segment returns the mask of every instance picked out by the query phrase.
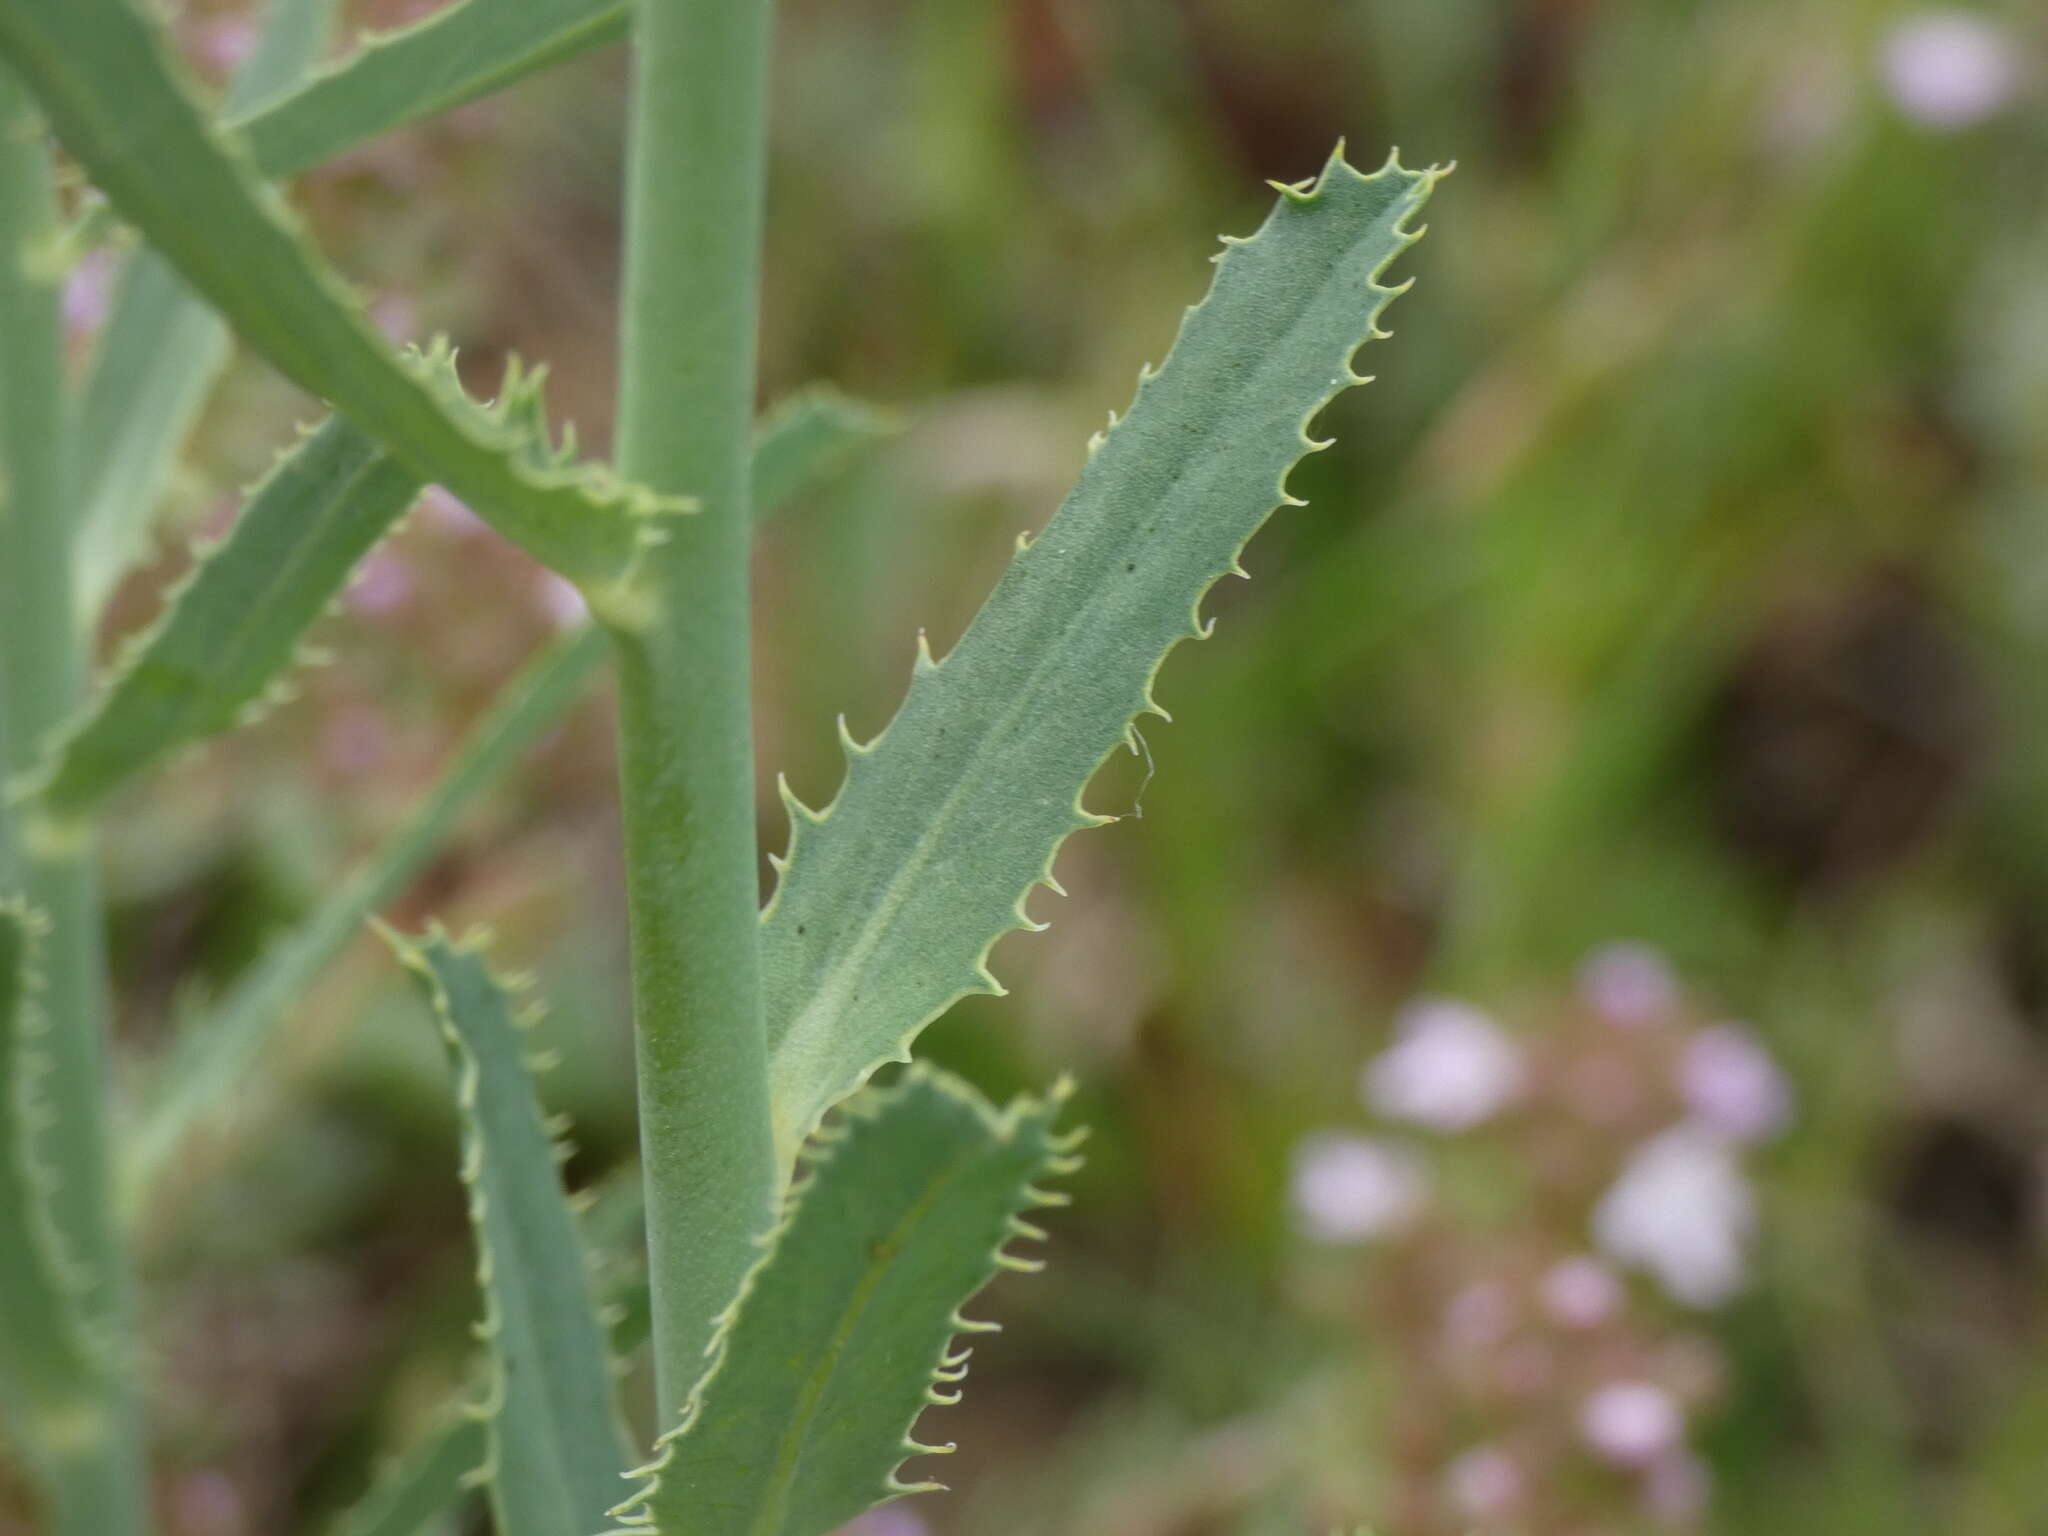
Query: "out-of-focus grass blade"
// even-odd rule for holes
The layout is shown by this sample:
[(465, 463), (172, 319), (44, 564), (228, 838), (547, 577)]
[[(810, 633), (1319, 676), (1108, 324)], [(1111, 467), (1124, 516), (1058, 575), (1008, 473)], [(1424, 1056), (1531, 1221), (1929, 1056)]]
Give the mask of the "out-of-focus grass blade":
[(1163, 366), (1144, 371), (1130, 411), (1097, 439), (1077, 485), (1041, 535), (1021, 549), (959, 643), (941, 663), (922, 648), (903, 705), (880, 737), (863, 746), (848, 738), (846, 779), (828, 809), (815, 813), (785, 790), (792, 828), (779, 886), (763, 918), (762, 971), (778, 1144), (789, 1157), (826, 1110), (887, 1059), (906, 1059), (914, 1034), (963, 995), (1001, 991), (985, 960), (1000, 935), (1031, 923), (1022, 906), (1071, 832), (1103, 821), (1079, 804), (1087, 781), (1154, 703), (1151, 681), (1173, 645), (1205, 632), (1198, 605), (1279, 503), (1293, 465), (1315, 447), (1305, 429), (1337, 392), (1361, 381), (1350, 365), (1395, 291), (1379, 282), (1383, 270), (1419, 236), (1407, 227), (1441, 174), (1389, 164), (1367, 177), (1337, 154), (1316, 182), (1287, 188), (1255, 237), (1228, 242), (1209, 294), (1189, 312)]
[(1002, 1251), (1012, 1237), (1042, 1238), (1021, 1213), (1065, 1198), (1040, 1188), (1040, 1180), (1072, 1170), (1077, 1136), (1054, 1133), (1063, 1093), (997, 1110), (964, 1082), (920, 1065), (893, 1086), (851, 1100), (844, 1119), (813, 1143), (814, 1163), (763, 1256), (718, 1327), (709, 1368), (691, 1394), (680, 1425), (662, 1440), (642, 1491), (615, 1511), (640, 1536), (818, 1536), (890, 1498), (939, 1486), (904, 1483), (898, 1474), (905, 1459), (951, 1448), (919, 1445), (910, 1435), (925, 1407), (957, 1401), (969, 1352), (951, 1350), (956, 1333), (992, 1331), (994, 1324), (966, 1321), (958, 1310), (1002, 1268), (1035, 1269), (1038, 1264)]
[(250, 345), (296, 382), (323, 397), (423, 478), (441, 482), (542, 561), (587, 588), (598, 611), (625, 622), (631, 597), (621, 589), (665, 515), (686, 509), (686, 503), (625, 484), (603, 465), (573, 462), (568, 451), (555, 449), (533, 396), (486, 409), (464, 393), (446, 353), (400, 359), (374, 330), (237, 144), (221, 136), (176, 78), (159, 30), (127, 0), (10, 0), (0, 7), (0, 52), (31, 84), (64, 144), (115, 206)]
[(289, 93), (249, 102), (227, 116), (227, 127), (244, 135), (263, 174), (279, 179), (306, 170), (377, 136), (489, 94), (590, 48), (622, 40), (628, 33), (626, 0), (457, 0), (404, 29), (367, 39), (359, 50)]
[(123, 1172), (123, 1204), (135, 1211), (154, 1180), (174, 1175), (183, 1139), (202, 1121), (220, 1117), (241, 1092), (241, 1084), (277, 1018), (360, 931), (365, 920), (398, 895), (443, 845), (467, 804), (500, 776), (560, 717), (608, 655), (608, 640), (596, 626), (587, 626), (551, 646), (502, 691), (492, 711), (473, 731), (453, 763), (397, 836), (346, 882), (334, 898), (270, 949), (209, 1015), (187, 1028), (164, 1071), (163, 1084), (131, 1140)]
[(757, 430), (753, 464), (753, 495), (758, 520), (767, 518), (831, 478), (864, 449), (902, 429), (898, 413), (851, 397), (828, 385), (812, 385), (787, 398), (768, 413)]
[[(116, 288), (111, 313), (92, 360), (77, 419), (81, 535), (77, 542), (78, 607), (88, 620), (96, 616), (140, 544), (184, 444), (230, 351), (230, 332), (208, 306), (193, 296), (161, 258), (144, 249), (128, 260)], [(228, 111), (288, 89), (317, 62), (330, 32), (335, 0), (270, 0), (258, 46), (230, 82)]]
[(442, 1029), (456, 1070), (458, 1111), (463, 1125), (462, 1177), (467, 1188), (485, 1314), (481, 1334), (490, 1358), (490, 1392), (478, 1409), (487, 1423), (489, 1490), (498, 1536), (564, 1536), (598, 1529), (628, 1464), (606, 1339), (595, 1306), (589, 1263), (558, 1173), (559, 1154), (524, 1063), (521, 1029), (504, 986), (490, 974), (477, 941), (454, 944), (437, 931), (416, 943), (386, 931), (386, 938), (419, 981)]
[(328, 1527), (328, 1536), (438, 1536), (451, 1528), (452, 1515), (488, 1456), (486, 1427), (469, 1404), (450, 1405), (444, 1425), (386, 1467), (369, 1493)]
[(421, 488), (418, 478), (342, 417), (336, 416), (278, 462), (221, 542), (203, 555), (154, 626), (134, 638), (86, 713), (55, 745), (49, 763), (32, 781), (43, 815), (61, 824), (86, 813), (117, 788), (178, 749), (245, 722), (276, 697), (304, 634), (340, 592), (357, 563), (407, 509)]

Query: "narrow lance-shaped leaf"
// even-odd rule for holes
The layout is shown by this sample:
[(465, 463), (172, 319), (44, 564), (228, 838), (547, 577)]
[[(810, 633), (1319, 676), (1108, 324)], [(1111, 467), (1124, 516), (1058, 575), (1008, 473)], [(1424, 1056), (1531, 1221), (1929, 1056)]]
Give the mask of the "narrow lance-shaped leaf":
[[(475, 1389), (465, 1387), (439, 1417), (438, 1425), (384, 1469), (369, 1492), (328, 1527), (328, 1536), (414, 1536), (423, 1531), (441, 1531), (456, 1514), (486, 1457), (485, 1430), (463, 1399)], [(580, 1211), (584, 1244), (594, 1256), (598, 1290), (614, 1356), (624, 1361), (644, 1344), (650, 1331), (647, 1275), (644, 1262), (643, 1203), (637, 1168), (627, 1168), (609, 1177)]]
[(1417, 237), (1406, 228), (1441, 172), (1410, 172), (1393, 160), (1373, 176), (1360, 175), (1336, 154), (1315, 183), (1287, 188), (1257, 236), (1227, 241), (1210, 294), (1189, 312), (1166, 363), (1141, 375), (1136, 403), (1097, 438), (1078, 484), (1039, 538), (1026, 541), (960, 643), (939, 663), (922, 648), (905, 702), (881, 738), (863, 747), (849, 740), (846, 781), (826, 813), (811, 812), (786, 791), (793, 831), (778, 890), (764, 915), (763, 977), (778, 1143), (791, 1152), (827, 1108), (887, 1059), (904, 1059), (915, 1033), (962, 995), (1002, 990), (985, 963), (996, 938), (1030, 922), (1022, 903), (1034, 884), (1053, 886), (1052, 857), (1067, 834), (1107, 819), (1082, 809), (1079, 793), (1143, 711), (1159, 712), (1150, 684), (1167, 650), (1205, 632), (1198, 604), (1277, 504), (1293, 502), (1283, 483), (1294, 464), (1315, 446), (1304, 429), (1335, 394), (1359, 381), (1350, 360), (1394, 292), (1378, 276)]
[(691, 1394), (680, 1426), (662, 1439), (643, 1490), (615, 1512), (637, 1536), (818, 1536), (888, 1498), (938, 1487), (899, 1478), (905, 1459), (951, 1449), (917, 1444), (910, 1432), (927, 1406), (957, 1401), (969, 1351), (951, 1348), (955, 1335), (996, 1326), (964, 1319), (958, 1310), (1001, 1268), (1033, 1269), (1037, 1263), (1002, 1251), (1010, 1238), (1043, 1236), (1020, 1217), (1029, 1208), (1064, 1202), (1040, 1183), (1074, 1168), (1077, 1136), (1054, 1133), (1063, 1093), (995, 1110), (964, 1082), (920, 1065), (893, 1086), (859, 1097), (813, 1147), (814, 1164), (714, 1338), (710, 1366)]
[(291, 92), (256, 101), (229, 114), (227, 127), (244, 135), (262, 173), (278, 179), (306, 170), (384, 133), (427, 118), (503, 88), (585, 50), (625, 38), (627, 31), (627, 0), (455, 0), (400, 30), (367, 38), (358, 50)]
[(328, 1526), (328, 1536), (418, 1536), (424, 1532), (445, 1532), (451, 1528), (453, 1515), (478, 1468), (487, 1463), (488, 1431), (468, 1403), (451, 1408), (441, 1427), (386, 1468), (372, 1491)]
[[(41, 1460), (62, 1461), (62, 1448), (41, 1443), (49, 1437), (96, 1427), (99, 1396), (90, 1386), (107, 1366), (88, 1334), (74, 1280), (49, 1210), (50, 1182), (61, 1175), (37, 1143), (39, 1038), (48, 1027), (35, 998), (34, 949), (40, 922), (20, 901), (0, 902), (0, 1321), (0, 1402), (30, 1438), (29, 1450)], [(61, 1482), (52, 1482), (50, 1495), (61, 1503), (69, 1496)]]
[(587, 588), (595, 610), (615, 623), (633, 622), (634, 602), (626, 581), (663, 515), (687, 505), (621, 482), (603, 465), (573, 463), (533, 415), (494, 415), (464, 394), (446, 352), (401, 358), (393, 354), (318, 256), (238, 144), (220, 135), (179, 82), (159, 31), (129, 0), (8, 0), (0, 9), (0, 52), (34, 88), (64, 143), (113, 203), (258, 352), (300, 385), (326, 399), (423, 478), (444, 484), (540, 559)]
[(564, 1536), (598, 1529), (627, 1463), (606, 1342), (597, 1314), (585, 1251), (557, 1172), (558, 1154), (525, 1069), (520, 1032), (504, 987), (490, 975), (477, 944), (454, 945), (438, 932), (414, 943), (386, 934), (429, 998), (454, 1060), (465, 1147), (462, 1170), (476, 1242), (493, 1383), (483, 1410), (489, 1436), (489, 1487), (498, 1536)]
[(302, 634), (325, 610), (362, 557), (408, 508), (421, 488), (419, 479), (344, 418), (336, 416), (280, 461), (220, 543), (202, 555), (155, 625), (132, 639), (87, 713), (58, 743), (47, 769), (31, 783), (42, 814), (61, 823), (77, 817), (136, 774), (177, 750), (241, 723), (261, 708), (298, 651)]
[[(147, 1193), (155, 1180), (182, 1167), (185, 1138), (200, 1123), (219, 1127), (277, 1018), (357, 934), (365, 918), (398, 895), (450, 836), (466, 806), (497, 780), (580, 696), (609, 653), (608, 639), (596, 626), (588, 626), (548, 647), (502, 690), (490, 714), (470, 734), (452, 764), (397, 835), (308, 919), (269, 946), (261, 960), (211, 1011), (183, 1032), (162, 1081), (129, 1142), (121, 1180), (124, 1207), (162, 1206)], [(892, 428), (889, 413), (816, 387), (770, 412), (755, 434), (756, 515), (766, 519), (824, 481), (847, 457)], [(231, 547), (242, 532), (239, 521), (217, 560), (238, 560)], [(200, 594), (188, 585), (180, 601), (196, 601)]]
[[(83, 388), (77, 420), (80, 536), (77, 542), (78, 609), (90, 624), (140, 544), (184, 443), (230, 351), (230, 333), (218, 316), (189, 290), (162, 258), (144, 248), (126, 261)], [(269, 0), (257, 45), (229, 83), (227, 111), (287, 90), (318, 61), (331, 29), (335, 0)]]

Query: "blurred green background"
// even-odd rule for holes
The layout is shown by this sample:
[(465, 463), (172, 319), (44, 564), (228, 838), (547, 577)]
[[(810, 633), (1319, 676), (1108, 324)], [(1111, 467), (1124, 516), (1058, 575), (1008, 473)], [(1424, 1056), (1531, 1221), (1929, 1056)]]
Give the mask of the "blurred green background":
[[(957, 1491), (873, 1532), (1143, 1536), (1318, 1532), (1369, 1519), (1385, 1536), (1698, 1530), (1869, 1536), (2048, 1532), (2048, 96), (2048, 15), (2020, 0), (1953, 11), (1849, 0), (783, 0), (764, 325), (764, 402), (818, 377), (903, 410), (909, 429), (765, 536), (758, 565), (762, 842), (783, 842), (774, 771), (818, 803), (837, 782), (836, 713), (866, 737), (900, 697), (921, 626), (943, 650), (1204, 286), (1217, 234), (1255, 228), (1277, 179), (1311, 176), (1340, 137), (1360, 164), (1455, 160), (1362, 389), (1340, 399), (1285, 511), (1208, 602), (1218, 633), (1167, 665), (1145, 763), (1113, 763), (1090, 800), (1127, 817), (1068, 846), (1047, 933), (1004, 940), (995, 965), (1015, 995), (961, 1006), (927, 1046), (995, 1093), (1074, 1070), (1095, 1140), (1043, 1275), (998, 1286), (965, 1405), (927, 1423)], [(459, 1380), (474, 1299), (438, 1038), (386, 956), (366, 943), (328, 977), (144, 1220), (167, 1514), (178, 1536), (317, 1530)], [(1465, 998), (1536, 1054), (1581, 1049), (1584, 958), (1618, 941), (1650, 946), (1687, 989), (1686, 1017), (1744, 1019), (1789, 1076), (1798, 1108), (1783, 1134), (1743, 1152), (1760, 1214), (1738, 1295), (1702, 1310), (1630, 1277), (1630, 1346), (1705, 1363), (1683, 1432), (1693, 1484), (1665, 1491), (1566, 1435), (1513, 1441), (1513, 1479), (1475, 1486), (1469, 1449), (1583, 1413), (1584, 1381), (1552, 1371), (1507, 1407), (1440, 1363), (1431, 1300), (1588, 1245), (1584, 1212), (1502, 1198), (1571, 1112), (1540, 1097), (1468, 1135), (1399, 1131), (1445, 1195), (1429, 1219), (1355, 1243), (1320, 1242), (1289, 1201), (1305, 1135), (1383, 1131), (1356, 1079), (1417, 995)], [(105, 838), (128, 1095), (144, 1096), (193, 989), (217, 988), (399, 820), (496, 687), (564, 615), (562, 595), (494, 537), (429, 508), (378, 556), (323, 637), (339, 656), (284, 710), (121, 801)], [(599, 55), (317, 173), (299, 192), (317, 233), (399, 336), (449, 331), (481, 385), (509, 349), (552, 365), (554, 409), (607, 441), (624, 67)], [(608, 705), (596, 697), (480, 813), (393, 917), (491, 923), (552, 999), (553, 1099), (576, 1118), (580, 1183), (630, 1158), (633, 1140)], [(224, 381), (163, 520), (162, 557), (127, 583), (108, 639), (147, 616), (191, 533), (216, 523), (309, 405), (247, 360)], [(192, 5), (181, 24), (201, 69), (218, 72), (247, 40), (240, 7)], [(72, 306), (84, 347), (96, 302), (85, 273)]]

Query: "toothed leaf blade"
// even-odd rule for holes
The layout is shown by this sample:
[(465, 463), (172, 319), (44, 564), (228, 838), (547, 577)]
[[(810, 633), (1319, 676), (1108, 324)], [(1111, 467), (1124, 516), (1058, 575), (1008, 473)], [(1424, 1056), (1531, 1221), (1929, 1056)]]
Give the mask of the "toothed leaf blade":
[(421, 487), (418, 478), (343, 417), (332, 417), (276, 465), (218, 545), (203, 555), (155, 625), (132, 641), (83, 717), (61, 739), (36, 787), (44, 813), (62, 821), (82, 814), (132, 777), (181, 748), (232, 728), (254, 710), (293, 662), (304, 634), (342, 590), (358, 562), (410, 506)]
[(498, 1536), (555, 1536), (600, 1529), (627, 1465), (606, 1342), (595, 1304), (588, 1260), (558, 1174), (556, 1149), (529, 1079), (511, 1003), (475, 945), (457, 945), (436, 931), (418, 944), (394, 938), (392, 943), (429, 998), (456, 1066), (458, 1107), (464, 1130), (463, 1168), (485, 1302), (485, 1338), (492, 1380), (487, 1400), (489, 1490)]
[(663, 1439), (644, 1490), (615, 1513), (629, 1520), (642, 1506), (652, 1525), (633, 1528), (647, 1536), (819, 1536), (887, 1498), (933, 1486), (904, 1484), (897, 1471), (920, 1450), (909, 1438), (920, 1414), (964, 1375), (964, 1357), (950, 1353), (963, 1305), (1003, 1266), (1002, 1244), (1020, 1235), (1019, 1213), (1050, 1200), (1040, 1182), (1072, 1168), (1071, 1141), (1053, 1131), (1062, 1098), (1022, 1099), (1000, 1112), (956, 1078), (919, 1066), (893, 1086), (857, 1097), (818, 1145), (809, 1173), (714, 1339), (711, 1365), (693, 1391), (677, 1430)]
[[(484, 1390), (473, 1384), (461, 1389), (438, 1417), (434, 1429), (385, 1468), (367, 1493), (329, 1528), (329, 1536), (413, 1536), (424, 1530), (442, 1532), (470, 1489), (473, 1475), (486, 1461), (485, 1427), (468, 1405)], [(646, 1342), (650, 1324), (642, 1232), (643, 1203), (636, 1170), (608, 1179), (579, 1223), (585, 1244), (597, 1257), (598, 1292), (610, 1321), (613, 1354), (624, 1359)]]
[(291, 93), (256, 102), (253, 109), (230, 117), (227, 127), (244, 135), (261, 171), (280, 179), (304, 171), (378, 136), (490, 94), (590, 48), (622, 40), (628, 32), (626, 0), (459, 0), (441, 7), (411, 25), (374, 38)]
[(588, 588), (606, 590), (629, 572), (662, 516), (682, 504), (621, 482), (601, 465), (568, 463), (549, 441), (530, 397), (492, 411), (464, 394), (447, 355), (396, 356), (304, 236), (241, 146), (216, 130), (180, 82), (159, 29), (129, 0), (10, 0), (0, 7), (0, 53), (34, 89), (61, 140), (123, 217), (271, 364), (346, 415), (422, 478), (443, 484), (539, 559)]
[(20, 901), (0, 902), (0, 1321), (0, 1401), (16, 1408), (29, 1433), (55, 1433), (97, 1417), (96, 1385), (104, 1364), (89, 1342), (76, 1288), (70, 1281), (48, 1204), (50, 1180), (58, 1175), (35, 1143), (37, 1037), (48, 1027), (34, 998), (34, 957), (39, 923)]
[(1164, 366), (1143, 380), (1129, 413), (1099, 440), (1076, 486), (1044, 532), (1018, 554), (959, 643), (939, 665), (921, 657), (898, 715), (876, 743), (850, 750), (844, 785), (822, 818), (793, 805), (788, 865), (763, 920), (762, 967), (778, 1144), (793, 1149), (824, 1111), (886, 1060), (905, 1059), (915, 1032), (965, 994), (1000, 990), (984, 961), (997, 937), (1026, 923), (1021, 905), (1067, 835), (1098, 820), (1080, 808), (1080, 791), (1150, 703), (1152, 677), (1172, 646), (1200, 632), (1199, 602), (1282, 498), (1286, 474), (1311, 446), (1304, 428), (1333, 396), (1356, 381), (1349, 364), (1391, 294), (1377, 276), (1415, 237), (1405, 229), (1438, 174), (1388, 166), (1366, 177), (1337, 155), (1311, 189), (1288, 188), (1255, 238), (1228, 244), (1209, 295), (1189, 312)]

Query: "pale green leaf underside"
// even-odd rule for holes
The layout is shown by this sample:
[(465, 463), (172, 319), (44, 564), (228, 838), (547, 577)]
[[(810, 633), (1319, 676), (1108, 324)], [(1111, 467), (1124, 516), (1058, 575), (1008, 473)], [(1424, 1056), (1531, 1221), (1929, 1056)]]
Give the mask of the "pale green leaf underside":
[[(186, 1136), (196, 1125), (220, 1120), (223, 1104), (233, 1104), (275, 1021), (356, 935), (365, 918), (396, 896), (446, 841), (468, 804), (497, 780), (577, 700), (610, 651), (604, 632), (588, 625), (542, 652), (500, 694), (491, 712), (467, 738), (453, 763), (395, 837), (309, 918), (268, 947), (262, 959), (214, 1008), (184, 1031), (124, 1157), (121, 1185), (124, 1207), (132, 1211), (144, 1203), (152, 1180), (176, 1173)], [(757, 431), (754, 450), (757, 516), (767, 519), (822, 483), (851, 456), (892, 428), (889, 414), (824, 387), (812, 387), (769, 412)], [(182, 601), (196, 601), (195, 589), (187, 587)]]
[(293, 380), (325, 399), (425, 479), (444, 484), (541, 560), (599, 594), (626, 575), (663, 514), (682, 505), (620, 483), (602, 466), (570, 463), (549, 444), (544, 427), (528, 417), (496, 418), (462, 393), (445, 358), (400, 358), (392, 352), (308, 243), (240, 146), (217, 132), (176, 78), (160, 35), (129, 0), (9, 0), (0, 7), (0, 50), (35, 90), (64, 143), (114, 205), (250, 345)]
[(1441, 173), (1388, 166), (1365, 177), (1338, 155), (1312, 187), (1287, 188), (1257, 236), (1227, 243), (1210, 294), (1189, 312), (1165, 364), (1142, 378), (1131, 411), (1098, 438), (1076, 487), (1043, 533), (1018, 554), (964, 636), (941, 664), (922, 653), (900, 712), (877, 741), (849, 748), (845, 784), (822, 816), (790, 799), (792, 838), (780, 885), (763, 918), (763, 980), (778, 1141), (788, 1155), (827, 1108), (887, 1059), (904, 1059), (915, 1032), (964, 994), (1001, 990), (984, 963), (995, 939), (1026, 922), (1022, 904), (1068, 833), (1101, 820), (1080, 808), (1080, 791), (1151, 701), (1151, 679), (1172, 645), (1203, 632), (1198, 603), (1280, 501), (1289, 470), (1311, 447), (1305, 427), (1335, 394), (1358, 381), (1349, 362), (1393, 292), (1377, 276), (1415, 237), (1405, 226)]
[(134, 775), (178, 749), (235, 726), (261, 705), (274, 680), (291, 664), (304, 631), (323, 613), (364, 555), (415, 500), (421, 481), (343, 417), (332, 417), (279, 464), (252, 496), (227, 538), (204, 556), (169, 602), (160, 623), (134, 639), (86, 715), (58, 746), (50, 767), (35, 787), (43, 813), (62, 822), (78, 816)]
[(626, 0), (459, 0), (400, 30), (366, 39), (362, 47), (289, 94), (257, 102), (252, 109), (231, 115), (226, 126), (243, 134), (263, 174), (278, 179), (306, 170), (373, 138), (499, 90), (586, 49), (623, 39), (628, 31)]
[(458, 1106), (464, 1129), (463, 1179), (468, 1190), (493, 1380), (486, 1410), (490, 1457), (490, 1495), (499, 1536), (566, 1536), (599, 1529), (627, 1464), (606, 1341), (597, 1315), (585, 1251), (558, 1174), (557, 1154), (524, 1064), (521, 1033), (504, 988), (492, 977), (476, 944), (454, 945), (436, 931), (418, 944), (387, 934), (428, 995), (456, 1065)]
[(890, 1087), (861, 1096), (815, 1147), (814, 1165), (714, 1339), (711, 1365), (691, 1395), (680, 1427), (662, 1440), (646, 1489), (617, 1512), (639, 1536), (817, 1536), (886, 1499), (933, 1485), (906, 1485), (896, 1474), (907, 1457), (930, 1453), (909, 1435), (927, 1405), (952, 1401), (967, 1356), (949, 1353), (954, 1334), (993, 1326), (962, 1320), (958, 1309), (1002, 1267), (1036, 1267), (1001, 1251), (1011, 1237), (1039, 1235), (1019, 1218), (1032, 1206), (1058, 1202), (1038, 1182), (1073, 1168), (1072, 1138), (1053, 1132), (1061, 1098), (1019, 1101), (1000, 1113), (961, 1081), (921, 1066)]
[(34, 1144), (38, 1035), (48, 1027), (33, 996), (37, 919), (18, 901), (0, 902), (0, 1401), (27, 1432), (55, 1435), (87, 1428), (97, 1407), (93, 1383), (101, 1364), (89, 1344), (74, 1286), (70, 1285), (48, 1204), (50, 1180), (57, 1176)]

